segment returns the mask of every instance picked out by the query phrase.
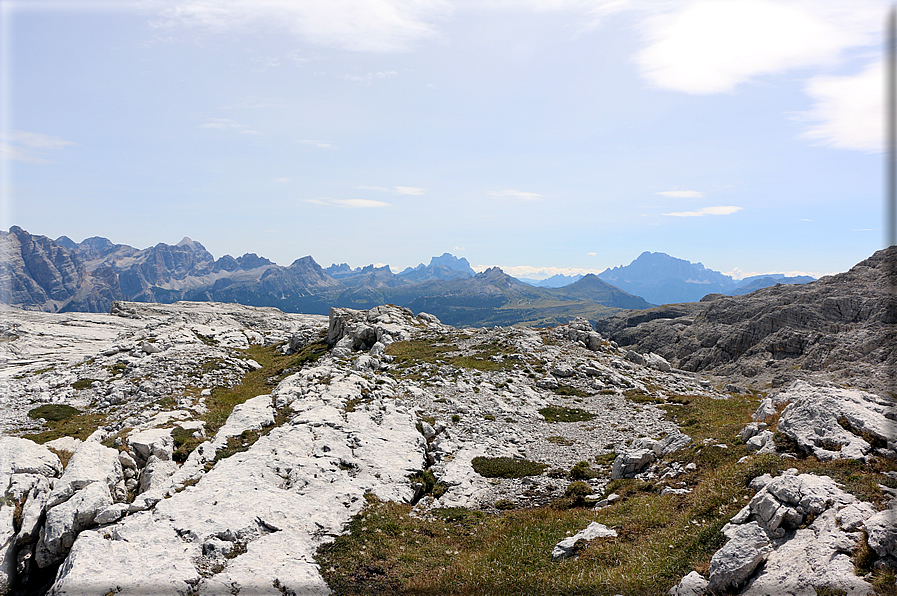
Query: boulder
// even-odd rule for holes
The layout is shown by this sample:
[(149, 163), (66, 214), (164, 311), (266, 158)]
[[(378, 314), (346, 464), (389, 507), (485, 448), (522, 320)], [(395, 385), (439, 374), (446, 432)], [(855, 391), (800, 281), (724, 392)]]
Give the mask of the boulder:
[(670, 372), (672, 368), (669, 362), (661, 356), (651, 351), (645, 359), (648, 367), (664, 372)]
[(709, 584), (708, 580), (706, 579), (696, 571), (692, 571), (683, 578), (678, 585), (675, 586), (668, 591), (668, 596), (703, 596), (707, 593), (707, 589)]
[(27, 439), (8, 436), (0, 436), (0, 478), (14, 474), (24, 473), (29, 474), (36, 474), (48, 477), (57, 477), (62, 472), (63, 468), (57, 455), (44, 446)]
[(134, 453), (137, 459), (144, 463), (146, 462), (153, 456), (159, 459), (168, 460), (172, 459), (173, 449), (173, 440), (170, 428), (154, 428), (133, 433), (128, 436), (128, 444)]
[(597, 538), (608, 537), (617, 537), (616, 531), (596, 522), (593, 522), (582, 531), (557, 543), (552, 552), (552, 559), (556, 561), (565, 558), (572, 556), (576, 553), (578, 548), (576, 545), (578, 541), (589, 541)]
[(89, 441), (81, 444), (72, 456), (62, 475), (56, 483), (48, 498), (47, 507), (52, 508), (70, 499), (76, 492), (93, 483), (100, 482), (104, 484), (113, 496), (116, 501), (123, 501), (126, 495), (123, 483), (123, 472), (117, 450), (106, 447), (99, 443)]
[(619, 479), (633, 476), (655, 461), (656, 456), (652, 447), (645, 449), (637, 449), (623, 452), (617, 456), (612, 464), (612, 479)]
[(710, 562), (708, 587), (710, 591), (720, 593), (744, 583), (761, 562), (765, 560), (773, 548), (765, 531), (755, 521), (738, 527), (723, 547), (713, 555)]

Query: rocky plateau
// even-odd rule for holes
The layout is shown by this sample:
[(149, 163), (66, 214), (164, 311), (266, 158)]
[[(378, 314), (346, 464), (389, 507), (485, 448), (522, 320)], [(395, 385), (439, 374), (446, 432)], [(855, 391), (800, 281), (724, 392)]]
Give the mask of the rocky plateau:
[[(826, 310), (799, 320), (825, 320), (827, 333), (778, 359), (774, 346), (790, 344), (775, 331), (810, 308), (780, 287), (763, 290), (770, 307), (754, 307), (757, 298), (743, 297), (742, 324), (722, 315), (722, 297), (679, 309), (671, 320), (621, 318), (597, 331), (585, 318), (552, 328), (454, 328), (433, 316), (390, 305), (363, 310), (332, 308), (329, 316), (291, 314), (268, 308), (208, 302), (157, 304), (114, 301), (109, 314), (4, 310), (0, 346), (0, 594), (329, 594), (335, 569), (321, 567), (322, 548), (349, 534), (350, 523), (376, 503), (405, 503), (413, 518), (425, 519), (454, 507), (500, 517), (505, 510), (573, 506), (596, 517), (535, 556), (561, 570), (588, 560), (589, 549), (633, 536), (624, 522), (611, 528), (599, 522), (648, 495), (658, 503), (690, 503), (713, 481), (713, 457), (744, 453), (731, 469), (751, 470), (745, 501), (713, 505), (715, 551), (706, 564), (676, 575), (662, 588), (672, 594), (881, 594), (897, 563), (897, 403), (883, 388), (881, 368), (893, 361), (893, 346), (866, 327), (864, 344), (856, 336), (857, 321), (873, 321), (887, 332), (894, 324), (880, 294), (854, 295), (847, 301), (824, 279), (814, 285)], [(680, 420), (673, 414), (690, 403), (744, 405), (750, 412), (711, 437), (697, 421)], [(804, 472), (808, 461), (833, 466), (855, 462), (872, 492), (859, 494), (827, 475)], [(759, 376), (744, 373), (760, 359), (801, 363), (790, 378), (757, 386)], [(718, 344), (727, 346), (727, 324), (744, 338), (737, 353), (708, 342), (700, 325), (714, 326)], [(874, 256), (848, 273), (879, 281), (882, 267)], [(484, 464), (536, 466), (525, 474), (489, 474)], [(712, 522), (695, 518), (694, 532)], [(858, 575), (860, 555), (870, 565)], [(836, 356), (821, 356), (826, 345)]]

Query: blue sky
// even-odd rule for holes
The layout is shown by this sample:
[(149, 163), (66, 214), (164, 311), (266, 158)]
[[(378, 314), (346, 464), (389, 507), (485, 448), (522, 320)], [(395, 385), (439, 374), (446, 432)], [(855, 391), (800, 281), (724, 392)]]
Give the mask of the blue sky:
[(843, 271), (883, 246), (881, 52), (887, 2), (863, 0), (222, 0), (59, 2), (2, 0), (1, 228), (18, 225), (35, 234), (79, 240), (95, 235), (140, 248), (191, 236), (216, 256), (255, 252), (284, 265), (310, 253), (320, 265), (389, 263), (395, 272), (446, 252), (465, 257), (477, 268), (495, 265), (524, 278), (593, 271), (628, 263), (645, 250), (665, 252), (736, 276), (769, 272), (824, 274)]

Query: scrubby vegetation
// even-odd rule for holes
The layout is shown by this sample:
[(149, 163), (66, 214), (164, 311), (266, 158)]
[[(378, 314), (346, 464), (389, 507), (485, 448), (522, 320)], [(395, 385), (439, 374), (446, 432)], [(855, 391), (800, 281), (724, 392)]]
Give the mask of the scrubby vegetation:
[(521, 478), (527, 476), (534, 476), (542, 474), (548, 466), (540, 463), (524, 459), (504, 457), (486, 457), (480, 456), (474, 458), (471, 462), (473, 469), (479, 474), (484, 477), (491, 478)]

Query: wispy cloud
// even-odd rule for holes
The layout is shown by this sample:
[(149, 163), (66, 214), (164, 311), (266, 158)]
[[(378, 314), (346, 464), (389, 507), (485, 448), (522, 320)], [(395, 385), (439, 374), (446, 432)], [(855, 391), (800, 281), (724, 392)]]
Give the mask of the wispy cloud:
[[(580, 275), (586, 275), (590, 273), (597, 274), (603, 270), (596, 269), (565, 267), (546, 267), (524, 266), (499, 266), (506, 273), (514, 277), (521, 277), (533, 279), (545, 279), (560, 274), (569, 276)], [(488, 266), (478, 265), (471, 268), (479, 272), (489, 268)]]
[(389, 207), (392, 205), (388, 202), (365, 199), (306, 199), (305, 202), (326, 206), (333, 206), (347, 208), (374, 208)]
[(399, 74), (395, 71), (383, 71), (381, 72), (371, 72), (361, 75), (346, 74), (343, 78), (348, 81), (354, 82), (360, 84), (370, 85), (373, 81), (389, 79)]
[(325, 149), (335, 149), (336, 145), (323, 141), (319, 140), (309, 139), (302, 139), (296, 141), (297, 143), (320, 148)]
[(644, 21), (644, 33), (649, 45), (637, 54), (636, 60), (644, 77), (658, 87), (695, 94), (730, 92), (738, 85), (758, 76), (784, 72), (792, 69), (830, 64), (847, 48), (873, 42), (873, 35), (880, 29), (881, 7), (872, 15), (869, 8), (875, 4), (867, 0), (858, 0), (850, 6), (830, 0), (815, 2), (787, 2), (767, 0), (728, 0), (724, 2), (701, 0), (671, 4), (675, 9), (651, 16)]
[(50, 160), (46, 158), (49, 152), (56, 151), (79, 144), (52, 135), (23, 131), (16, 131), (2, 136), (0, 143), (0, 158), (28, 163), (39, 164), (50, 163)]
[(817, 76), (809, 80), (805, 90), (814, 102), (812, 109), (795, 115), (795, 119), (809, 123), (809, 128), (802, 136), (819, 144), (840, 148), (874, 152), (883, 151), (884, 77), (882, 61), (877, 61), (858, 74), (843, 76)]
[(697, 217), (711, 215), (730, 215), (743, 209), (741, 207), (733, 206), (712, 206), (692, 211), (676, 212), (662, 214), (667, 216), (682, 217)]
[(702, 198), (704, 195), (704, 193), (700, 191), (678, 190), (676, 191), (663, 191), (655, 193), (668, 198)]
[(208, 121), (200, 125), (201, 128), (227, 130), (231, 130), (246, 134), (257, 134), (259, 132), (246, 125), (241, 124), (231, 119), (221, 118), (210, 118)]
[(394, 188), (397, 193), (403, 195), (421, 195), (425, 194), (426, 190), (425, 188), (414, 187), (406, 186), (396, 186)]
[(542, 195), (536, 193), (517, 190), (504, 190), (500, 191), (495, 191), (488, 193), (492, 196), (503, 198), (508, 198), (526, 201), (534, 201), (542, 199)]
[(417, 42), (439, 35), (438, 22), (450, 15), (453, 9), (452, 3), (446, 0), (331, 0), (324, 2), (284, 0), (147, 0), (146, 5), (155, 9), (160, 16), (154, 24), (157, 28), (198, 27), (215, 32), (223, 32), (260, 26), (285, 29), (303, 41), (353, 51), (386, 52), (407, 50)]
[(274, 179), (274, 182), (279, 184), (283, 184), (288, 183), (292, 181), (292, 178), (288, 177), (282, 177)]

